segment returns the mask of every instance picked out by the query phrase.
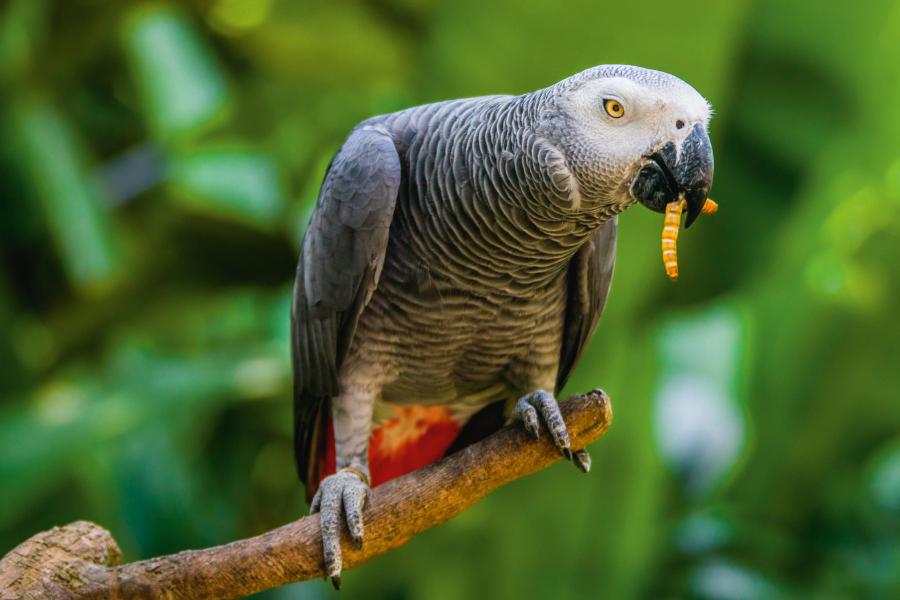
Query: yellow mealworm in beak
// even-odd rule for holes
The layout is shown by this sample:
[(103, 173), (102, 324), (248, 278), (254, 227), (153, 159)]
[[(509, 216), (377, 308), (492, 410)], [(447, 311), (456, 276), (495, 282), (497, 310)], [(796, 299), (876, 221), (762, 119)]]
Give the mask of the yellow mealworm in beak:
[(674, 281), (678, 279), (677, 243), (682, 213), (686, 205), (686, 201), (682, 198), (676, 200), (667, 204), (665, 212), (664, 225), (662, 232), (661, 241), (662, 257), (666, 272), (669, 278)]
[[(678, 199), (667, 204), (665, 212), (664, 225), (661, 238), (662, 257), (666, 272), (669, 278), (674, 281), (678, 279), (677, 240), (679, 233), (682, 213), (686, 206), (686, 202), (682, 196)], [(717, 203), (707, 198), (701, 209), (701, 213), (710, 215), (716, 213), (718, 209)]]

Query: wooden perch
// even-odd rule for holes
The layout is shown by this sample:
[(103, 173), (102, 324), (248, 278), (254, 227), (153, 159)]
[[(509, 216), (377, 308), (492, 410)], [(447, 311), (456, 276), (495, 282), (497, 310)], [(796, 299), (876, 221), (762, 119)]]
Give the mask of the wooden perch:
[[(121, 565), (121, 551), (109, 532), (93, 523), (81, 521), (37, 534), (8, 553), (0, 562), (0, 599), (19, 598), (179, 598), (202, 599), (235, 598), (290, 583), (323, 576), (323, 560), (318, 515), (303, 518), (262, 535), (203, 550), (193, 550)], [(383, 484), (372, 491), (365, 512), (365, 548), (357, 550), (346, 535), (342, 543), (345, 571), (385, 552), (412, 535), (445, 522), (502, 485), (542, 469), (562, 458), (546, 433), (534, 442), (517, 423), (432, 465)], [(605, 433), (611, 422), (611, 406), (605, 394), (597, 389), (589, 394), (571, 397), (560, 406), (569, 429), (573, 448), (581, 449)]]

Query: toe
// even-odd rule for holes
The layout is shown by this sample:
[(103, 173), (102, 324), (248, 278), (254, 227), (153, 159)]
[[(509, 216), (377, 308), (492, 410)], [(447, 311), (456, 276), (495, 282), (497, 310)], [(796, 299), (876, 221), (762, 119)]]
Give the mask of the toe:
[(529, 403), (527, 398), (523, 398), (517, 401), (515, 412), (515, 416), (522, 421), (527, 432), (535, 439), (539, 439), (540, 434), (538, 414), (536, 408)]
[(567, 458), (571, 458), (570, 453), (570, 441), (569, 434), (557, 402), (549, 393), (541, 397), (539, 401), (539, 408), (542, 416), (557, 446)]
[(342, 560), (340, 544), (340, 531), (341, 509), (342, 500), (340, 487), (332, 485), (323, 485), (330, 482), (324, 482), (321, 490), (322, 494), (320, 510), (321, 514), (320, 518), (326, 576), (333, 578), (340, 575), (342, 564)]
[(319, 512), (320, 508), (322, 488), (321, 489), (321, 485), (316, 492), (310, 504), (309, 510), (309, 514), (314, 514)]
[(361, 549), (363, 545), (364, 532), (363, 519), (363, 510), (367, 496), (367, 489), (362, 483), (355, 485), (349, 485), (344, 488), (343, 493), (343, 504), (348, 530), (357, 548)]

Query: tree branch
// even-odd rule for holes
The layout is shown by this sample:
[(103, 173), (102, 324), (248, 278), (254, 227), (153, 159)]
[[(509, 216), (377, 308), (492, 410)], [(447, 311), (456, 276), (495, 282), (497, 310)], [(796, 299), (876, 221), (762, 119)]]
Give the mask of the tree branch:
[[(195, 550), (119, 565), (122, 553), (108, 531), (90, 522), (81, 521), (34, 535), (0, 560), (0, 598), (188, 598), (193, 599), (234, 598), (290, 583), (324, 576), (318, 515), (304, 518), (258, 536), (203, 550)], [(366, 537), (364, 549), (356, 549), (346, 534), (342, 542), (345, 570), (385, 552), (415, 534), (451, 519), (498, 487), (544, 468), (562, 458), (547, 434), (537, 441), (530, 440), (520, 425), (512, 425), (432, 465), (383, 484), (372, 491), (365, 513)], [(605, 394), (599, 390), (571, 398), (560, 405), (569, 429), (573, 448), (583, 448), (606, 432), (611, 422), (611, 406)]]

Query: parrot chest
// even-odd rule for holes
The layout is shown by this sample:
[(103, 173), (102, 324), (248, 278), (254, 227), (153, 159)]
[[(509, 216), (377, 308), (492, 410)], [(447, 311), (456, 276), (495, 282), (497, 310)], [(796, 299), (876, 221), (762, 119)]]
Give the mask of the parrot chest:
[(457, 405), (463, 412), (502, 399), (511, 399), (537, 386), (553, 388), (558, 364), (566, 296), (565, 271), (545, 285), (529, 290), (505, 290), (487, 287), (481, 290), (464, 289), (426, 269), (419, 269), (412, 281), (400, 261), (387, 260), (380, 284), (361, 317), (348, 360), (358, 356), (381, 366), (385, 381), (381, 391), (384, 402), (401, 405), (436, 404)]
[[(409, 113), (393, 124), (405, 170), (378, 285), (360, 316), (345, 363), (378, 390), (382, 401), (400, 405), (482, 406), (501, 399), (511, 399), (536, 388), (555, 388), (565, 316), (568, 262), (597, 224), (557, 218), (543, 228), (521, 207), (523, 194), (541, 205), (551, 205), (553, 198), (535, 199), (549, 193), (539, 177), (512, 187), (495, 187), (501, 172), (484, 161), (493, 142), (484, 137), (493, 116), (477, 113), (478, 105), (458, 104)], [(502, 167), (503, 178), (519, 173), (513, 162), (524, 159), (526, 149), (514, 145)]]

